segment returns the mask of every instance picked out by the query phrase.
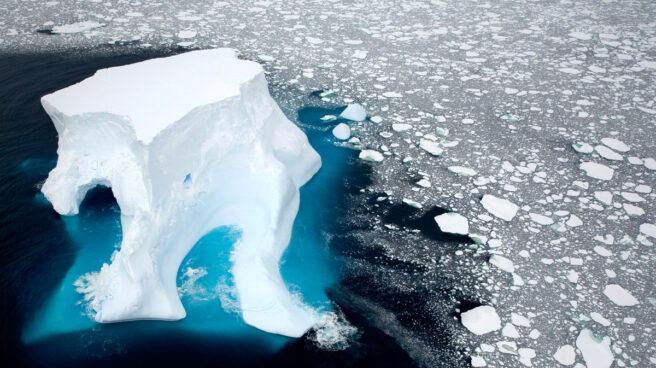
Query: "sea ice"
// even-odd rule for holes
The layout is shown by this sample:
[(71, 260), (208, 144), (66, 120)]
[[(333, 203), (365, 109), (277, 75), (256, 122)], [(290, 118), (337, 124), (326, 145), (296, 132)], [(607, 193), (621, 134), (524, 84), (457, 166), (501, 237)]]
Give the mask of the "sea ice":
[(601, 139), (601, 143), (608, 147), (609, 147), (618, 152), (626, 153), (630, 150), (629, 146), (623, 142), (614, 138), (606, 137), (608, 138), (605, 138)]
[(343, 123), (339, 124), (333, 128), (332, 133), (337, 139), (342, 140), (347, 140), (350, 136), (351, 132), (350, 128), (347, 124)]
[(110, 186), (121, 210), (122, 240), (120, 248), (100, 270), (82, 276), (76, 283), (97, 322), (112, 322), (139, 319), (179, 320), (187, 315), (177, 293), (176, 276), (181, 262), (193, 246), (207, 233), (220, 226), (237, 226), (243, 234), (234, 249), (231, 268), (244, 322), (267, 332), (299, 337), (318, 321), (320, 315), (289, 293), (279, 270), (279, 261), (290, 240), (292, 226), (299, 207), (299, 188), (313, 176), (321, 166), (320, 157), (312, 148), (303, 132), (287, 119), (270, 95), (262, 67), (256, 63), (237, 59), (234, 50), (214, 49), (186, 53), (98, 71), (92, 76), (74, 85), (45, 96), (40, 101), (52, 119), (59, 136), (58, 162), (41, 189), (58, 214), (74, 216), (88, 191), (98, 185)]
[(439, 156), (443, 153), (443, 149), (441, 148), (437, 142), (432, 141), (425, 139), (421, 139), (419, 144), (420, 148), (424, 149), (427, 152), (434, 156)]
[(554, 358), (558, 363), (562, 365), (569, 366), (575, 363), (576, 357), (576, 353), (573, 346), (569, 345), (560, 346), (554, 354)]
[(619, 285), (615, 284), (608, 284), (604, 289), (604, 294), (614, 303), (620, 306), (633, 306), (639, 304), (639, 301), (625, 289)]
[(614, 170), (611, 168), (605, 165), (592, 162), (582, 162), (579, 167), (579, 168), (587, 173), (585, 174), (591, 177), (602, 180), (611, 180), (614, 174)]
[(68, 34), (79, 33), (99, 28), (106, 26), (104, 24), (93, 21), (84, 21), (80, 22), (58, 26), (54, 26), (51, 31), (51, 33), (58, 34)]
[(366, 116), (366, 110), (362, 105), (358, 104), (349, 104), (343, 112), (340, 115), (342, 118), (354, 121), (361, 121), (365, 120)]
[(493, 215), (506, 221), (511, 221), (514, 217), (518, 211), (519, 207), (513, 203), (505, 199), (499, 198), (495, 196), (485, 194), (481, 200), (481, 203), (484, 208)]
[(606, 337), (598, 337), (593, 332), (588, 329), (583, 329), (580, 333), (576, 341), (576, 345), (580, 351), (586, 364), (587, 368), (608, 368), (612, 365), (614, 358), (613, 354), (610, 348), (610, 338)]
[(512, 273), (515, 271), (515, 267), (512, 261), (509, 259), (503, 256), (497, 254), (493, 254), (489, 259), (489, 263), (508, 273)]
[(641, 224), (639, 229), (641, 233), (647, 236), (649, 236), (653, 238), (656, 238), (656, 225), (654, 224), (648, 223), (644, 223), (642, 224)]
[(483, 335), (501, 329), (501, 321), (495, 310), (492, 306), (483, 305), (465, 312), (461, 314), (461, 322), (468, 330), (477, 335)]
[(383, 161), (384, 157), (383, 156), (380, 152), (373, 150), (362, 150), (359, 155), (359, 158), (365, 161), (375, 162), (379, 162)]
[(465, 235), (469, 234), (469, 226), (467, 218), (457, 213), (451, 212), (434, 217), (434, 219), (437, 224), (442, 232)]

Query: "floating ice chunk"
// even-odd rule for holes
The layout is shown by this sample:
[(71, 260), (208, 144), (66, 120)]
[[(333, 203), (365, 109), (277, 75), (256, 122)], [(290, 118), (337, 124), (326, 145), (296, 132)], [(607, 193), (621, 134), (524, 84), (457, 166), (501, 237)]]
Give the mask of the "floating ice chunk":
[(602, 180), (611, 180), (614, 174), (614, 170), (611, 168), (602, 164), (591, 162), (582, 162), (579, 167), (579, 168), (587, 173), (585, 174), (591, 177)]
[(641, 216), (645, 214), (645, 210), (639, 207), (628, 203), (625, 203), (621, 205), (623, 208), (629, 216)]
[(648, 223), (644, 223), (640, 225), (640, 232), (645, 235), (654, 238), (656, 238), (656, 225), (654, 224)]
[(471, 366), (474, 367), (483, 367), (487, 366), (487, 364), (483, 357), (477, 356), (472, 356), (471, 359)]
[(597, 336), (591, 331), (588, 329), (583, 329), (580, 333), (576, 341), (576, 346), (581, 352), (587, 368), (610, 368), (613, 362), (614, 358), (613, 354), (610, 348), (610, 338), (606, 337), (601, 338)]
[(643, 161), (644, 166), (648, 169), (651, 170), (656, 170), (656, 159), (649, 157), (650, 158), (645, 158)]
[(56, 34), (68, 34), (79, 33), (99, 28), (106, 26), (104, 24), (93, 21), (84, 21), (82, 22), (69, 24), (58, 26), (54, 26), (51, 31), (51, 33)]
[(532, 362), (531, 361), (536, 355), (535, 350), (530, 348), (521, 348), (517, 350), (520, 357), (520, 363), (521, 363), (526, 366), (530, 367), (532, 366)]
[(580, 153), (589, 154), (593, 152), (594, 148), (590, 144), (583, 142), (576, 142), (572, 144), (573, 149), (578, 152)]
[(359, 155), (359, 158), (365, 161), (375, 162), (379, 162), (383, 161), (384, 157), (383, 156), (380, 152), (373, 150), (362, 150)]
[(346, 140), (350, 137), (351, 131), (350, 127), (346, 124), (345, 123), (341, 123), (339, 124), (333, 128), (332, 133), (337, 139), (342, 140)]
[(564, 73), (571, 74), (577, 74), (581, 73), (581, 71), (577, 69), (573, 68), (565, 67), (563, 68), (559, 68), (558, 70)]
[(513, 203), (505, 199), (499, 198), (493, 195), (485, 194), (481, 200), (481, 203), (486, 210), (493, 215), (506, 221), (511, 221), (514, 217), (518, 211), (519, 207)]
[(514, 325), (524, 327), (530, 327), (531, 323), (529, 319), (517, 313), (513, 312), (511, 314), (511, 321)]
[(476, 335), (483, 335), (501, 329), (501, 321), (494, 307), (485, 305), (483, 305), (462, 313), (460, 317), (463, 326)]
[(505, 337), (514, 338), (518, 338), (521, 336), (515, 327), (515, 326), (509, 323), (506, 323), (502, 330), (502, 335)]
[(533, 213), (529, 213), (529, 216), (532, 221), (538, 224), (543, 225), (550, 225), (554, 223), (554, 220), (550, 217), (539, 214)]
[(457, 213), (449, 212), (435, 217), (434, 219), (437, 224), (442, 232), (444, 232), (456, 234), (467, 235), (469, 231), (469, 226), (467, 218)]
[(557, 349), (553, 356), (558, 363), (562, 365), (569, 366), (574, 364), (576, 359), (576, 353), (574, 347), (570, 345), (563, 345)]
[(464, 176), (473, 176), (477, 174), (477, 172), (473, 169), (467, 167), (459, 166), (450, 166), (449, 165), (448, 170), (454, 173)]
[(593, 249), (596, 253), (604, 257), (609, 257), (613, 255), (613, 253), (609, 250), (606, 248), (602, 246), (595, 246)]
[(474, 124), (474, 120), (470, 118), (463, 118), (461, 122), (463, 123), (461, 124), (469, 125)]
[(378, 116), (373, 116), (372, 118), (371, 116), (371, 121), (377, 124), (380, 124), (382, 121), (383, 120), (382, 117)]
[(630, 146), (629, 146), (623, 142), (614, 138), (607, 138), (609, 137), (601, 139), (601, 143), (609, 147), (618, 152), (626, 153), (630, 150)]
[(401, 200), (403, 201), (402, 202), (407, 205), (418, 209), (420, 209), (424, 206), (420, 203), (410, 199), (405, 198)]
[(445, 137), (449, 135), (449, 129), (440, 127), (436, 127), (435, 130), (435, 131), (438, 136), (442, 136)]
[(591, 35), (591, 34), (578, 31), (576, 31), (568, 34), (568, 36), (579, 40), (590, 40), (592, 36)]
[(395, 123), (392, 125), (392, 129), (397, 132), (403, 132), (412, 129), (412, 125), (403, 123)]
[(595, 145), (595, 151), (602, 157), (606, 159), (611, 160), (619, 161), (623, 160), (623, 156), (618, 153), (615, 151), (605, 146), (601, 145), (597, 145), (596, 147)]
[(403, 95), (399, 93), (391, 91), (388, 91), (383, 93), (383, 96), (389, 98), (399, 98), (403, 97)]
[(183, 30), (177, 33), (178, 38), (185, 39), (194, 38), (197, 34), (198, 33), (194, 30)]
[(83, 275), (76, 283), (97, 322), (110, 322), (139, 319), (177, 320), (186, 317), (176, 286), (178, 267), (191, 248), (206, 234), (219, 226), (237, 226), (243, 234), (231, 258), (233, 263), (231, 270), (244, 322), (267, 332), (299, 337), (318, 321), (320, 315), (291, 295), (279, 272), (279, 260), (288, 244), (300, 201), (299, 188), (315, 174), (321, 165), (320, 159), (301, 130), (288, 120), (270, 95), (262, 67), (254, 62), (239, 60), (231, 49), (214, 49), (186, 53), (98, 71), (95, 75), (76, 84), (43, 97), (42, 105), (53, 121), (59, 135), (58, 162), (41, 189), (57, 212), (63, 215), (75, 215), (88, 190), (100, 184), (110, 186), (121, 210), (122, 242), (120, 248), (99, 271)]
[(366, 50), (355, 50), (352, 56), (353, 58), (360, 59), (364, 59), (367, 57), (368, 53)]
[(621, 306), (633, 306), (639, 304), (639, 301), (625, 289), (619, 285), (615, 284), (608, 284), (604, 289), (604, 294), (614, 303)]
[(611, 325), (611, 322), (607, 319), (603, 317), (600, 313), (596, 312), (591, 312), (590, 315), (591, 318), (596, 322), (606, 327)]
[(443, 149), (440, 147), (438, 143), (430, 140), (425, 139), (421, 139), (419, 144), (420, 148), (424, 149), (427, 152), (434, 156), (439, 156), (443, 153)]
[(647, 194), (651, 193), (652, 189), (650, 186), (642, 184), (635, 186), (635, 191), (639, 193)]
[(611, 205), (612, 203), (613, 194), (611, 192), (607, 191), (595, 191), (594, 194), (595, 199), (602, 203), (606, 205)]
[(500, 341), (496, 343), (498, 350), (502, 353), (516, 355), (518, 355), (517, 346), (515, 342), (507, 341)]
[(626, 200), (630, 202), (645, 202), (645, 199), (636, 193), (628, 192), (621, 192), (621, 196)]
[(572, 213), (566, 223), (567, 226), (572, 227), (577, 227), (583, 225), (583, 223), (581, 219), (577, 216), (573, 214)]
[(366, 119), (366, 111), (364, 107), (360, 104), (349, 104), (343, 112), (340, 115), (342, 118), (354, 121), (362, 121)]
[(495, 254), (489, 257), (489, 263), (504, 271), (509, 273), (513, 273), (515, 271), (515, 267), (512, 261), (509, 259), (505, 257), (500, 255)]

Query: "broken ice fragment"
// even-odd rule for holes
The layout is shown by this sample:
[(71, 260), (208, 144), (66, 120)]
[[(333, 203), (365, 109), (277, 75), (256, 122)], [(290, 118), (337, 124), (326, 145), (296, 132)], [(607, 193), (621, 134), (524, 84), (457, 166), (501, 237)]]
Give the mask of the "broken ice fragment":
[(602, 180), (611, 180), (614, 174), (614, 170), (611, 168), (605, 165), (592, 162), (584, 162), (579, 165), (580, 169), (586, 172), (586, 175), (590, 176), (590, 177)]
[(654, 224), (648, 223), (645, 223), (641, 224), (639, 229), (641, 233), (647, 236), (654, 238), (656, 238), (656, 225)]
[(491, 256), (490, 257), (488, 262), (493, 265), (504, 271), (510, 273), (514, 273), (515, 269), (513, 262), (509, 259), (505, 257), (500, 255), (495, 254)]
[(517, 346), (515, 342), (507, 341), (501, 341), (497, 342), (497, 347), (501, 353), (516, 355), (518, 354), (517, 350)]
[(611, 192), (607, 191), (595, 191), (594, 194), (595, 199), (606, 205), (611, 205), (612, 203), (612, 198), (613, 196)]
[(502, 335), (505, 337), (514, 338), (518, 338), (521, 336), (515, 327), (515, 326), (509, 323), (506, 323), (502, 330)]
[(629, 151), (630, 147), (624, 143), (614, 138), (603, 138), (602, 140), (601, 138), (601, 143), (609, 147), (618, 152), (620, 152), (624, 153)]
[(563, 345), (557, 349), (553, 356), (558, 363), (562, 365), (569, 366), (574, 364), (576, 359), (576, 353), (573, 346), (569, 345)]
[(519, 207), (513, 203), (505, 199), (499, 198), (493, 195), (485, 194), (481, 200), (481, 203), (484, 208), (493, 215), (506, 221), (511, 221), (514, 217), (518, 211)]
[(440, 127), (436, 127), (435, 130), (436, 134), (444, 137), (449, 135), (449, 129)]
[(410, 199), (405, 198), (401, 200), (403, 203), (414, 208), (420, 209), (423, 207), (421, 203), (415, 201)]
[(536, 355), (535, 350), (530, 348), (521, 348), (517, 350), (520, 357), (520, 363), (521, 363), (526, 366), (530, 367), (532, 366), (532, 362), (531, 361)]
[(493, 306), (483, 305), (462, 313), (460, 316), (463, 326), (476, 335), (482, 335), (501, 329), (501, 321)]
[(611, 160), (619, 161), (623, 160), (623, 156), (611, 149), (605, 146), (601, 145), (597, 145), (594, 149), (600, 156), (606, 159)]
[(471, 366), (474, 367), (483, 367), (487, 366), (487, 364), (485, 360), (482, 357), (478, 356), (472, 356), (471, 359)]
[(81, 22), (52, 27), (51, 33), (56, 34), (68, 34), (79, 33), (99, 28), (106, 26), (104, 24), (93, 21), (84, 21)]
[(339, 124), (333, 128), (332, 133), (337, 139), (342, 140), (347, 140), (350, 136), (351, 132), (350, 128), (347, 124), (343, 123)]
[(476, 171), (470, 168), (461, 166), (450, 166), (449, 165), (448, 170), (454, 173), (464, 176), (472, 176), (476, 175)]
[(331, 122), (336, 120), (338, 118), (334, 115), (325, 115), (320, 118), (320, 120), (323, 122)]
[(593, 147), (589, 144), (582, 142), (576, 142), (572, 144), (573, 149), (578, 152), (581, 153), (589, 154), (593, 152)]
[(449, 213), (445, 213), (434, 218), (441, 231), (444, 232), (463, 235), (467, 235), (469, 231), (469, 226), (467, 218), (457, 213), (451, 212)]
[(383, 156), (380, 152), (373, 150), (362, 150), (359, 155), (359, 158), (365, 161), (375, 162), (379, 162), (383, 161), (384, 157)]
[(366, 119), (366, 110), (362, 105), (358, 104), (349, 104), (343, 112), (340, 115), (342, 118), (354, 121), (362, 121)]
[(580, 350), (584, 360), (588, 368), (610, 368), (613, 362), (614, 358), (613, 354), (610, 348), (610, 337), (603, 337), (596, 336), (593, 332), (588, 329), (583, 329), (580, 333), (576, 341), (576, 347)]
[(403, 132), (412, 129), (412, 125), (403, 123), (395, 123), (392, 125), (392, 129), (397, 132)]
[(440, 145), (436, 142), (424, 139), (421, 139), (420, 142), (419, 146), (427, 152), (434, 156), (439, 156), (443, 153), (443, 149), (438, 146)]
[(639, 301), (625, 289), (619, 285), (615, 284), (608, 284), (604, 289), (603, 293), (614, 303), (620, 306), (633, 306), (639, 304)]
[(554, 223), (553, 219), (549, 217), (539, 214), (533, 213), (529, 213), (529, 216), (532, 221), (538, 224), (543, 225), (550, 225)]

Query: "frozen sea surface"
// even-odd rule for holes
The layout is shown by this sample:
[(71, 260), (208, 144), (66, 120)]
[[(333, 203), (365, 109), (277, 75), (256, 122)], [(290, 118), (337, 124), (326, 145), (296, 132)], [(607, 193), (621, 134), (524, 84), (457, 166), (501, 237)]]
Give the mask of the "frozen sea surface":
[[(485, 363), (489, 366), (557, 366), (562, 346), (574, 347), (574, 363), (587, 362), (576, 341), (583, 331), (595, 341), (608, 341), (613, 366), (648, 366), (655, 363), (655, 224), (656, 150), (654, 145), (656, 110), (656, 12), (653, 1), (445, 1), (312, 2), (294, 1), (141, 2), (135, 5), (107, 2), (35, 1), (5, 2), (0, 27), (0, 48), (5, 55), (69, 51), (83, 56), (140, 50), (226, 46), (237, 48), (244, 58), (263, 62), (273, 95), (289, 115), (311, 102), (297, 99), (316, 90), (315, 103), (329, 109), (358, 102), (366, 108), (368, 119), (351, 125), (349, 147), (379, 152), (381, 161), (368, 163), (372, 180), (347, 196), (349, 208), (331, 248), (343, 262), (339, 285), (328, 290), (328, 295), (359, 328), (372, 328), (359, 339), (375, 338), (379, 346), (396, 347), (420, 367), (457, 367)], [(479, 336), (469, 332), (458, 320), (460, 313), (482, 305), (493, 305), (503, 325), (516, 326)], [(468, 219), (470, 238), (437, 234), (434, 216), (453, 211)], [(519, 207), (510, 222), (499, 219), (480, 203), (485, 194), (504, 199)], [(3, 267), (26, 258), (65, 257), (67, 247), (48, 246), (43, 252), (15, 253), (3, 249)], [(639, 302), (634, 305), (618, 305), (604, 293), (608, 285), (618, 285)], [(10, 134), (2, 127), (3, 139), (29, 141), (31, 129)], [(8, 205), (25, 208), (12, 191), (2, 190)], [(311, 354), (298, 349), (283, 353), (311, 363)], [(17, 288), (21, 279), (4, 279), (5, 291)], [(458, 174), (449, 167), (465, 167), (476, 173), (472, 176)], [(62, 26), (81, 33), (48, 34)], [(498, 267), (500, 257), (504, 257), (513, 273)], [(331, 362), (343, 363), (347, 357), (331, 355)], [(601, 202), (594, 193), (608, 192)], [(9, 187), (21, 191), (24, 181)], [(83, 30), (96, 22), (105, 26)], [(14, 101), (16, 90), (5, 101)]]

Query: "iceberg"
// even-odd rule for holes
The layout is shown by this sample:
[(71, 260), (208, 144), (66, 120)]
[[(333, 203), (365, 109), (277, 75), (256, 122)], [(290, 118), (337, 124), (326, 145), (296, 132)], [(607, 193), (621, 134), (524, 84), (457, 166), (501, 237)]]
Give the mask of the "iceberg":
[(97, 271), (82, 276), (76, 282), (77, 290), (83, 294), (90, 313), (97, 322), (114, 322), (143, 319), (178, 320), (187, 316), (175, 286), (178, 268), (189, 251), (203, 236), (220, 227), (231, 226), (239, 228), (242, 234), (231, 255), (233, 277), (242, 317), (247, 324), (267, 332), (298, 338), (320, 320), (318, 313), (290, 293), (280, 274), (279, 261), (290, 240), (292, 227), (299, 207), (299, 189), (321, 168), (321, 159), (310, 145), (304, 133), (286, 117), (269, 94), (263, 70), (259, 64), (238, 59), (232, 49), (211, 49), (191, 52), (98, 71), (92, 76), (76, 84), (42, 97), (41, 102), (58, 132), (58, 160), (41, 189), (57, 213), (74, 216), (89, 190), (99, 185), (110, 187), (121, 211), (122, 242), (109, 261)]

